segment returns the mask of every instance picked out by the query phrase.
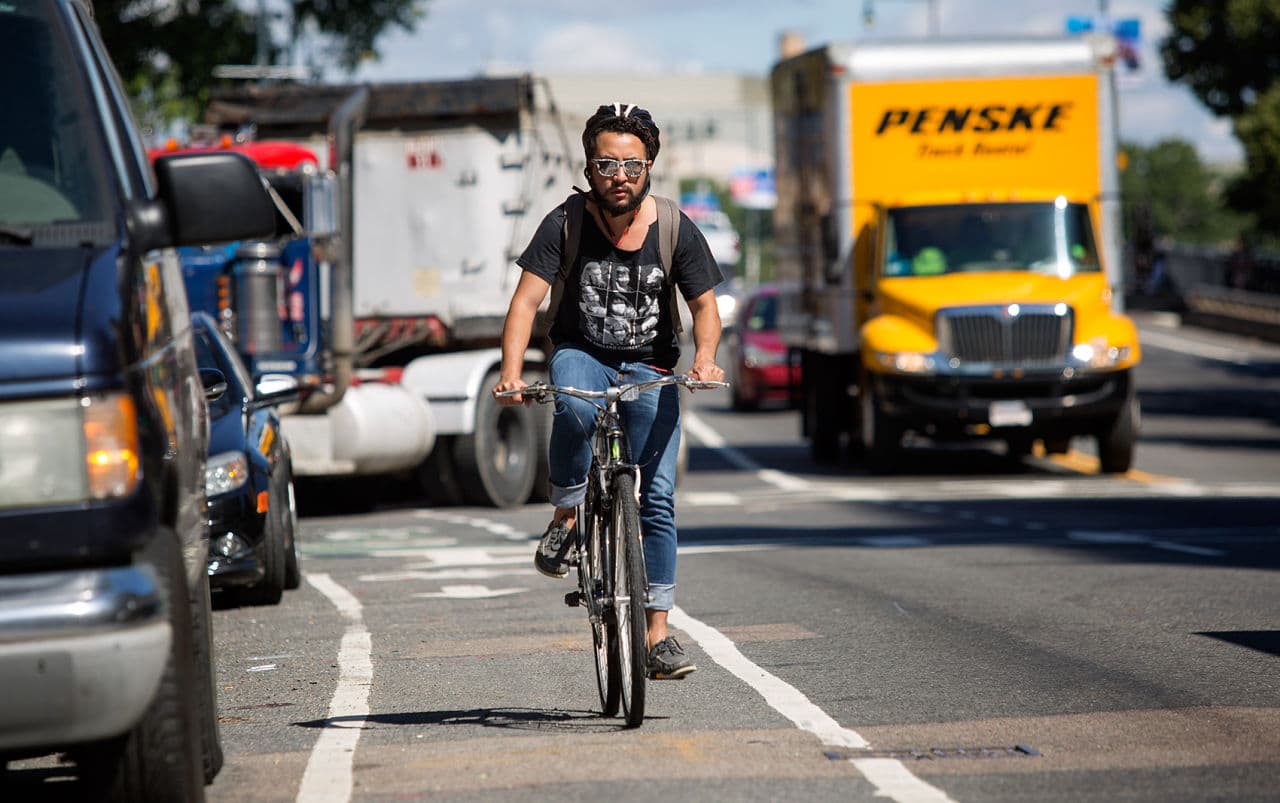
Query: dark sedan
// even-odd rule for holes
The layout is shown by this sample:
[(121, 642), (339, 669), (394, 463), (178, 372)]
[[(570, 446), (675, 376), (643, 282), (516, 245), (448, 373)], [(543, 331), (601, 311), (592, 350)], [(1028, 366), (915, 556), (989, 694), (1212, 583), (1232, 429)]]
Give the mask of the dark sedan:
[(211, 316), (198, 312), (193, 315), (196, 356), (201, 369), (219, 370), (225, 378), (226, 391), (210, 403), (210, 437), (206, 479), (210, 526), (208, 573), (211, 586), (240, 604), (271, 605), (279, 602), (284, 590), (298, 588), (301, 578), (295, 535), (297, 518), (290, 449), (283, 436), (275, 406), (296, 398), (296, 383), (290, 378), (265, 377), (255, 384), (238, 353)]

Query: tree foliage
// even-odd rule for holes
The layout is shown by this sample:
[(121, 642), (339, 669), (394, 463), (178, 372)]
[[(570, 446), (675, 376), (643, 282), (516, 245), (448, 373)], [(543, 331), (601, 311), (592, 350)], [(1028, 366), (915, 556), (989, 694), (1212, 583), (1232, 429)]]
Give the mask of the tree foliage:
[(349, 71), (368, 58), (377, 58), (375, 42), (384, 31), (393, 25), (412, 32), (424, 15), (423, 4), (415, 0), (294, 0), (293, 7), (294, 16), (299, 22), (312, 21), (321, 32), (332, 37), (335, 45), (334, 54), (339, 65)]
[(1227, 189), (1226, 198), (1233, 209), (1253, 216), (1261, 230), (1280, 229), (1280, 45), (1280, 3), (1275, 0), (1224, 0), (1208, 3), (1197, 0), (1173, 0), (1167, 12), (1172, 31), (1161, 47), (1165, 73), (1172, 80), (1186, 84), (1207, 107), (1217, 115), (1230, 117), (1245, 154), (1245, 168), (1240, 178)]
[(1137, 244), (1161, 238), (1172, 238), (1187, 242), (1210, 243), (1230, 241), (1237, 236), (1242, 221), (1223, 208), (1220, 198), (1221, 180), (1204, 166), (1191, 143), (1180, 139), (1165, 139), (1149, 147), (1130, 143), (1121, 146), (1127, 158), (1127, 166), (1121, 174), (1122, 195), (1129, 211), (1127, 239)]
[[(143, 101), (176, 112), (202, 108), (214, 83), (213, 68), (222, 64), (253, 64), (258, 48), (257, 4), (234, 0), (95, 0), (95, 15), (108, 49), (130, 92)], [(323, 36), (334, 64), (350, 72), (365, 58), (376, 58), (376, 39), (392, 25), (412, 32), (423, 15), (423, 0), (304, 0), (292, 3), (291, 31), (316, 30)], [(289, 43), (272, 41), (266, 44), (266, 55), (274, 61)]]

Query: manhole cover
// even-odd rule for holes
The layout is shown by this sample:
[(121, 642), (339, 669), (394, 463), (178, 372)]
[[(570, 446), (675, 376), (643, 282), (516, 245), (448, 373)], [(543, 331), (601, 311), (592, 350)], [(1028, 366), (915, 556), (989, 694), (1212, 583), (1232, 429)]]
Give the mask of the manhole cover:
[(853, 751), (828, 751), (824, 754), (833, 761), (861, 758), (887, 758), (905, 761), (955, 759), (983, 759), (1006, 758), (1037, 757), (1041, 755), (1039, 751), (1027, 745), (1009, 746), (953, 747), (911, 748)]

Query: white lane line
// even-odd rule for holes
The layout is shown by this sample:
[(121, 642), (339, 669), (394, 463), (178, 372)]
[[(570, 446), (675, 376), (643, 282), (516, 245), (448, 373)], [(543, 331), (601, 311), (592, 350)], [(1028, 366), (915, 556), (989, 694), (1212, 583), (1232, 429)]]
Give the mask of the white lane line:
[(1148, 535), (1118, 532), (1072, 531), (1067, 534), (1068, 540), (1107, 545), (1137, 545), (1170, 551), (1207, 557), (1222, 557), (1226, 555), (1225, 551), (1213, 548), (1156, 539)]
[(876, 788), (876, 796), (889, 798), (900, 803), (955, 803), (944, 792), (913, 775), (900, 760), (880, 758), (849, 759), (850, 761)]
[(1173, 542), (1161, 541), (1153, 541), (1149, 544), (1155, 548), (1200, 556), (1211, 557), (1220, 557), (1225, 556), (1225, 552), (1217, 549)]
[(306, 580), (326, 597), (349, 623), (338, 651), (339, 679), (329, 708), (328, 719), (312, 751), (301, 782), (296, 800), (302, 803), (347, 803), (351, 798), (353, 787), (353, 764), (356, 746), (369, 713), (368, 701), (373, 674), (371, 655), (371, 635), (363, 623), (362, 606), (355, 596), (324, 573), (305, 573)]
[(765, 469), (744, 453), (732, 446), (717, 432), (691, 412), (683, 412), (682, 416), (683, 428), (705, 445), (718, 451), (721, 456), (737, 468), (755, 474), (758, 479), (765, 483), (786, 491), (807, 491), (813, 489), (813, 484), (800, 478), (772, 469)]
[[(730, 639), (714, 628), (690, 616), (676, 606), (669, 613), (670, 624), (688, 634), (711, 659), (759, 693), (769, 705), (801, 729), (817, 736), (824, 745), (861, 749), (871, 746), (857, 731), (843, 727), (794, 687), (747, 659)], [(889, 798), (900, 803), (955, 803), (946, 794), (915, 776), (899, 760), (878, 758), (854, 759), (850, 761), (876, 788), (876, 796)]]
[(1139, 334), (1140, 345), (1152, 345), (1160, 348), (1194, 356), (1242, 365), (1250, 365), (1249, 355), (1241, 350), (1197, 342), (1184, 336), (1167, 334), (1144, 328)]

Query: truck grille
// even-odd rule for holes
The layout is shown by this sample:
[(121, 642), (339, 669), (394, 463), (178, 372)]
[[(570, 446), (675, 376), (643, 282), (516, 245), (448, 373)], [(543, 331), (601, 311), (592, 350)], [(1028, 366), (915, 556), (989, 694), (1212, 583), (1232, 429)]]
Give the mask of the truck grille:
[(939, 312), (937, 322), (939, 343), (943, 353), (962, 362), (975, 362), (1022, 366), (1062, 362), (1072, 341), (1073, 318), (1070, 309), (1065, 306), (1002, 305), (998, 306), (945, 309)]

